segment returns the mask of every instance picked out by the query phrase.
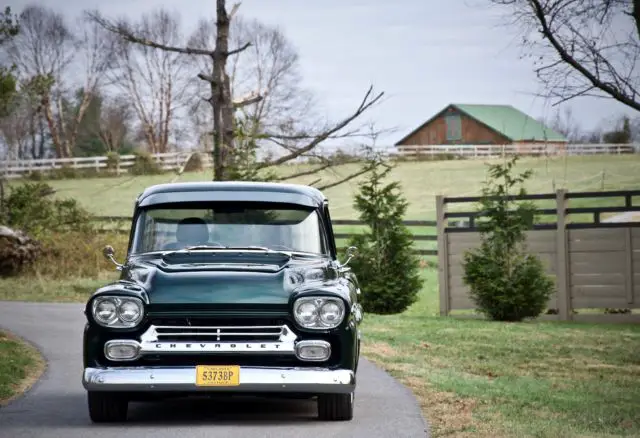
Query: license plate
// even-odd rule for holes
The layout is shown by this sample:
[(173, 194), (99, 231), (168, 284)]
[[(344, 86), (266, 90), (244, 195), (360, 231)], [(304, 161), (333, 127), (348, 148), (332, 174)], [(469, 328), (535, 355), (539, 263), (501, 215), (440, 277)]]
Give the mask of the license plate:
[(238, 386), (239, 384), (240, 366), (196, 366), (196, 386)]

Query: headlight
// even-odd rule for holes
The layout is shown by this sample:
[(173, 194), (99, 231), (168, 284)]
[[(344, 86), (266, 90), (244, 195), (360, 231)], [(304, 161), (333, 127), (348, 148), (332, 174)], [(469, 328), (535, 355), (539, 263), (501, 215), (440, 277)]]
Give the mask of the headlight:
[(343, 321), (345, 314), (345, 307), (343, 302), (340, 298), (326, 297), (304, 297), (296, 300), (293, 307), (294, 318), (299, 325), (305, 328), (330, 329), (338, 326)]
[(99, 324), (106, 327), (125, 328), (134, 327), (142, 320), (144, 313), (143, 303), (140, 299), (133, 297), (102, 296), (95, 299), (92, 304), (92, 315), (94, 320)]

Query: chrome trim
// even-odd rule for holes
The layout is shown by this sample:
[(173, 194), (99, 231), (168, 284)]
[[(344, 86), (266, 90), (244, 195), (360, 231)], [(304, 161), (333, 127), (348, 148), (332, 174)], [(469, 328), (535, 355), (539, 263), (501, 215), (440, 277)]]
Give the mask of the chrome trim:
[(213, 392), (220, 391), (243, 392), (295, 392), (316, 394), (323, 393), (352, 393), (356, 386), (356, 377), (353, 371), (346, 369), (308, 368), (284, 367), (240, 367), (240, 385), (227, 387), (219, 386), (196, 387), (196, 367), (115, 367), (113, 368), (84, 368), (82, 382), (84, 389), (92, 391), (130, 391), (147, 392), (160, 391)]
[[(139, 343), (135, 341), (140, 347), (140, 356), (145, 355), (195, 353), (232, 353), (259, 354), (294, 354), (296, 335), (287, 325), (277, 326), (156, 326), (152, 325), (141, 335)], [(168, 340), (162, 341), (163, 337), (184, 338), (192, 338), (182, 341)], [(246, 341), (242, 337), (254, 338), (261, 337), (266, 339)], [(233, 340), (223, 340), (229, 337)], [(196, 338), (205, 338), (200, 341)], [(250, 330), (260, 330), (255, 332)]]
[(354, 303), (352, 307), (351, 311), (357, 323), (360, 323), (363, 319), (363, 312), (362, 305), (359, 303)]
[[(306, 329), (317, 330), (324, 330), (333, 329), (339, 326), (345, 319), (347, 311), (344, 301), (339, 297), (319, 295), (305, 296), (295, 299), (293, 306), (293, 313), (294, 319), (299, 326)], [(321, 307), (330, 302), (336, 303), (341, 308), (341, 317), (337, 322), (330, 324), (323, 322), (319, 314)], [(304, 302), (311, 302), (315, 305), (318, 316), (312, 325), (305, 324), (298, 319), (297, 310)]]
[[(140, 298), (132, 296), (108, 295), (102, 295), (93, 299), (91, 306), (91, 317), (97, 324), (103, 327), (117, 329), (128, 329), (137, 327), (144, 318), (145, 308), (145, 304)], [(106, 324), (100, 321), (96, 316), (96, 310), (99, 303), (105, 301), (111, 302), (116, 307), (115, 318), (113, 322), (109, 324)], [(137, 304), (140, 310), (140, 313), (137, 319), (133, 321), (126, 321), (122, 320), (120, 313), (121, 304), (127, 301), (133, 302)]]
[[(161, 342), (163, 337), (192, 337), (191, 341), (196, 342), (196, 337), (216, 337), (215, 341), (224, 341), (223, 337), (230, 337), (235, 340), (242, 336), (253, 337), (263, 337), (265, 341), (276, 341), (285, 342), (295, 340), (297, 337), (286, 324), (281, 326), (195, 326), (187, 325), (159, 326), (151, 325), (140, 338), (141, 342)], [(262, 330), (256, 333), (252, 330)]]
[[(122, 362), (133, 361), (139, 359), (141, 355), (141, 350), (140, 345), (137, 341), (133, 340), (110, 340), (105, 343), (103, 350), (105, 357), (109, 360), (115, 362)], [(136, 347), (137, 353), (133, 358), (119, 359), (112, 358), (108, 353), (108, 348), (113, 344), (127, 345)]]
[[(330, 343), (325, 341), (319, 340), (306, 340), (300, 341), (295, 345), (295, 354), (298, 359), (302, 361), (313, 362), (323, 362), (329, 359), (331, 355), (331, 347)], [(299, 349), (307, 346), (320, 346), (325, 348), (328, 352), (327, 356), (321, 359), (307, 359), (300, 357), (299, 353)]]

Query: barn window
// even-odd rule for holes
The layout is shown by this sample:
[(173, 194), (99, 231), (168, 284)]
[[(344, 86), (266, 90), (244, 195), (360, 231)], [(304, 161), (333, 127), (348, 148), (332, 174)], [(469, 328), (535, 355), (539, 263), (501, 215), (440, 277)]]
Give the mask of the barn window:
[(461, 126), (461, 118), (459, 114), (450, 114), (445, 116), (446, 128), (447, 128), (446, 135), (446, 141), (458, 141), (462, 139)]

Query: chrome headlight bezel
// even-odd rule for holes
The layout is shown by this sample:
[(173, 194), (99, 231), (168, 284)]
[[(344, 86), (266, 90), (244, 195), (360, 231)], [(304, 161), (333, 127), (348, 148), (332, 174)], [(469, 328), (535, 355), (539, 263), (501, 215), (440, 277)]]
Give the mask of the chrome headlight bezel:
[[(330, 296), (316, 296), (299, 297), (294, 301), (292, 310), (294, 319), (297, 325), (304, 329), (327, 330), (333, 329), (339, 327), (346, 317), (346, 306), (344, 302), (341, 298)], [(328, 321), (321, 316), (322, 309), (327, 305), (331, 306), (334, 305), (338, 307), (338, 317), (333, 321)], [(303, 321), (299, 318), (299, 311), (302, 305), (312, 305), (312, 311), (315, 315), (314, 319), (307, 322)]]
[[(106, 295), (102, 296), (99, 296), (93, 299), (91, 307), (91, 314), (92, 320), (102, 327), (111, 328), (133, 328), (139, 325), (144, 317), (144, 303), (140, 298), (129, 296)], [(107, 303), (112, 305), (116, 308), (113, 316), (107, 320), (99, 317), (97, 315), (98, 306), (103, 303)], [(129, 305), (132, 303), (138, 307), (139, 312), (137, 316), (132, 319), (123, 318), (122, 306)]]

